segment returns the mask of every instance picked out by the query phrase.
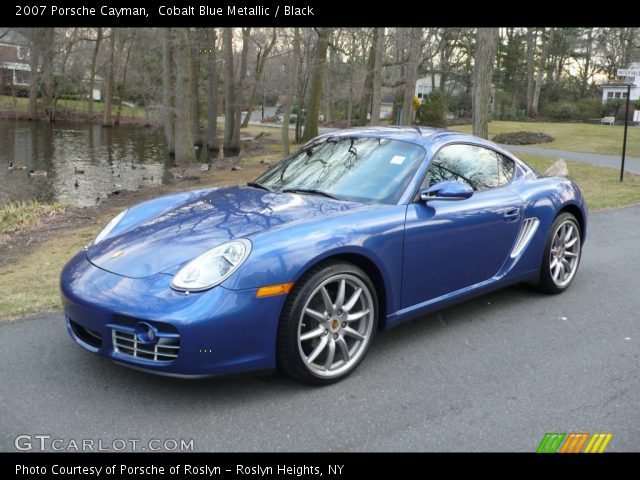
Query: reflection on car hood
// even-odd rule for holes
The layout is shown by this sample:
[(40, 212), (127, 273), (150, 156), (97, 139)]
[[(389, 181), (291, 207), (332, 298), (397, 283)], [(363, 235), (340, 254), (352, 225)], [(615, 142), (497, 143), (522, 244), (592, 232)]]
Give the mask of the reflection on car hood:
[(219, 244), (235, 238), (246, 237), (269, 229), (278, 228), (293, 222), (304, 221), (341, 213), (357, 208), (364, 208), (364, 204), (336, 201), (324, 197), (309, 195), (274, 193), (248, 187), (230, 187), (216, 190), (205, 190), (201, 196), (164, 213), (121, 234), (105, 240), (87, 250), (87, 259), (100, 268), (126, 277), (140, 278), (169, 270), (190, 260)]

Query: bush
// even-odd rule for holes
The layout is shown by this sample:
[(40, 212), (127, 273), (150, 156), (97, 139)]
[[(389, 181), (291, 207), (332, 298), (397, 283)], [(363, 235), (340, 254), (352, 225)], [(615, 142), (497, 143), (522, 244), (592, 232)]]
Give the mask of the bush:
[(519, 132), (502, 133), (495, 136), (492, 140), (497, 143), (513, 145), (527, 145), (554, 142), (554, 137), (540, 132), (518, 131)]
[(558, 101), (556, 102), (546, 102), (541, 105), (540, 112), (543, 117), (554, 120), (569, 120), (577, 118), (578, 110), (576, 103), (567, 101)]
[(436, 90), (423, 98), (422, 103), (418, 106), (416, 114), (416, 123), (419, 125), (434, 127), (445, 128), (447, 125), (447, 102), (443, 92)]
[(592, 120), (601, 118), (603, 113), (603, 106), (602, 102), (600, 98), (583, 98), (576, 102), (577, 117), (581, 120)]

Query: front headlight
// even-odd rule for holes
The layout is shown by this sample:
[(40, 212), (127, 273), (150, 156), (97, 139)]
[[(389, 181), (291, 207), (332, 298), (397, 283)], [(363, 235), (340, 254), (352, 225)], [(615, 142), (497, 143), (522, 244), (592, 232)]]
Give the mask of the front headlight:
[(197, 257), (182, 268), (175, 276), (171, 284), (172, 288), (183, 291), (199, 291), (208, 289), (221, 283), (237, 270), (250, 254), (251, 248), (251, 242), (245, 239), (237, 239), (218, 246)]
[(98, 243), (104, 239), (119, 223), (127, 213), (128, 209), (121, 212), (111, 220), (95, 238), (91, 244), (94, 245)]

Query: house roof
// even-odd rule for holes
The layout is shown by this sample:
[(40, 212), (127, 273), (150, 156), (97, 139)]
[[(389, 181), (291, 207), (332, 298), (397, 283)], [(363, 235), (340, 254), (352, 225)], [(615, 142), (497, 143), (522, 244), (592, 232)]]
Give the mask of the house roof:
[(22, 34), (14, 29), (0, 28), (0, 43), (11, 45), (26, 46), (30, 43), (28, 39)]

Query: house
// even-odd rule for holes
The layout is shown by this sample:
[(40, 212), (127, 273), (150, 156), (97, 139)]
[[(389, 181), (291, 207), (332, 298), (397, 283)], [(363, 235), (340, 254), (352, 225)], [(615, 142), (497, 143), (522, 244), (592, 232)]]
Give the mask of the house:
[(440, 74), (434, 73), (434, 74), (423, 77), (416, 80), (415, 93), (415, 97), (421, 99), (431, 93), (434, 89), (438, 89), (440, 85)]
[[(606, 83), (602, 85), (602, 103), (612, 100), (626, 100), (627, 94), (627, 84), (631, 83), (632, 85), (630, 93), (630, 100), (632, 101), (640, 99), (640, 75), (633, 77), (626, 77), (624, 82), (618, 82)], [(629, 67), (630, 70), (640, 70), (640, 62), (634, 62)]]
[(28, 87), (30, 82), (31, 74), (29, 47), (29, 41), (25, 36), (14, 30), (10, 29), (6, 30), (0, 28), (0, 92), (5, 93), (16, 87)]

